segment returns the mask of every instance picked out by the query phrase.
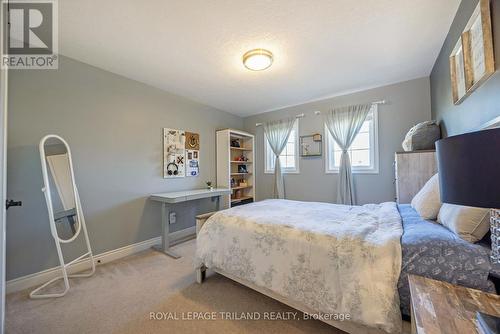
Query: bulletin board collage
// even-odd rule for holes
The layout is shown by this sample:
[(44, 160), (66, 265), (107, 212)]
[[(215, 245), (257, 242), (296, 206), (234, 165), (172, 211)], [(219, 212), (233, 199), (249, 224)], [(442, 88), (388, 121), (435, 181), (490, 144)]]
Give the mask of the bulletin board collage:
[(199, 175), (200, 143), (199, 134), (177, 129), (165, 128), (163, 130), (163, 142), (164, 146), (163, 155), (164, 169), (163, 178), (172, 178), (195, 177)]

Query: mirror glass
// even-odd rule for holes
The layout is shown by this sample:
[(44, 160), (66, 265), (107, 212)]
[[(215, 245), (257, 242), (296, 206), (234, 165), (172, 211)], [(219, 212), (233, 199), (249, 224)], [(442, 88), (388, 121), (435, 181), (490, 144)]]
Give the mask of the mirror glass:
[(48, 178), (50, 189), (50, 197), (52, 202), (52, 206), (57, 233), (61, 240), (69, 240), (77, 236), (80, 230), (80, 224), (77, 213), (76, 206), (76, 198), (71, 173), (68, 151), (66, 145), (60, 140), (56, 138), (50, 138), (45, 141), (44, 146), (45, 161), (47, 169)]

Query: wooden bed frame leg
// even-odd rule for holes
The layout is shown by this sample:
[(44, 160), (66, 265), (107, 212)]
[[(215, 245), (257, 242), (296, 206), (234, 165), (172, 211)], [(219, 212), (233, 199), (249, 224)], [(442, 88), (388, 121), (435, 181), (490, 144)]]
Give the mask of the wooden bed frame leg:
[(196, 268), (195, 273), (196, 271), (196, 281), (198, 284), (202, 284), (205, 278), (206, 272), (206, 267), (204, 266), (199, 267), (201, 268)]

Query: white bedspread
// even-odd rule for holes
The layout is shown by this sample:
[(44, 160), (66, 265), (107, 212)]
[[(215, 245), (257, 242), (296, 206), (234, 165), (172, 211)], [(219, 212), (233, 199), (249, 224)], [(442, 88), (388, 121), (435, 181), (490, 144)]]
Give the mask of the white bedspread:
[(216, 268), (270, 290), (284, 297), (303, 304), (316, 311), (327, 314), (350, 314), (352, 321), (393, 333), (402, 331), (397, 284), (401, 268), (401, 251), (400, 238), (402, 234), (401, 219), (395, 203), (373, 204), (353, 207), (333, 204), (284, 200), (267, 200), (218, 212), (207, 221), (199, 233), (197, 241), (196, 266), (205, 265), (209, 268)]

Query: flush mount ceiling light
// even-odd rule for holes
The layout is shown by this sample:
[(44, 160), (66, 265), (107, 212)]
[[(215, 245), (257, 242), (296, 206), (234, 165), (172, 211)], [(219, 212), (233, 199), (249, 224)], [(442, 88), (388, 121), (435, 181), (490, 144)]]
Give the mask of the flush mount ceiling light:
[(271, 52), (267, 50), (263, 49), (254, 49), (247, 52), (243, 55), (243, 63), (246, 68), (253, 71), (259, 71), (264, 70), (268, 68), (272, 65), (273, 60), (273, 56)]

